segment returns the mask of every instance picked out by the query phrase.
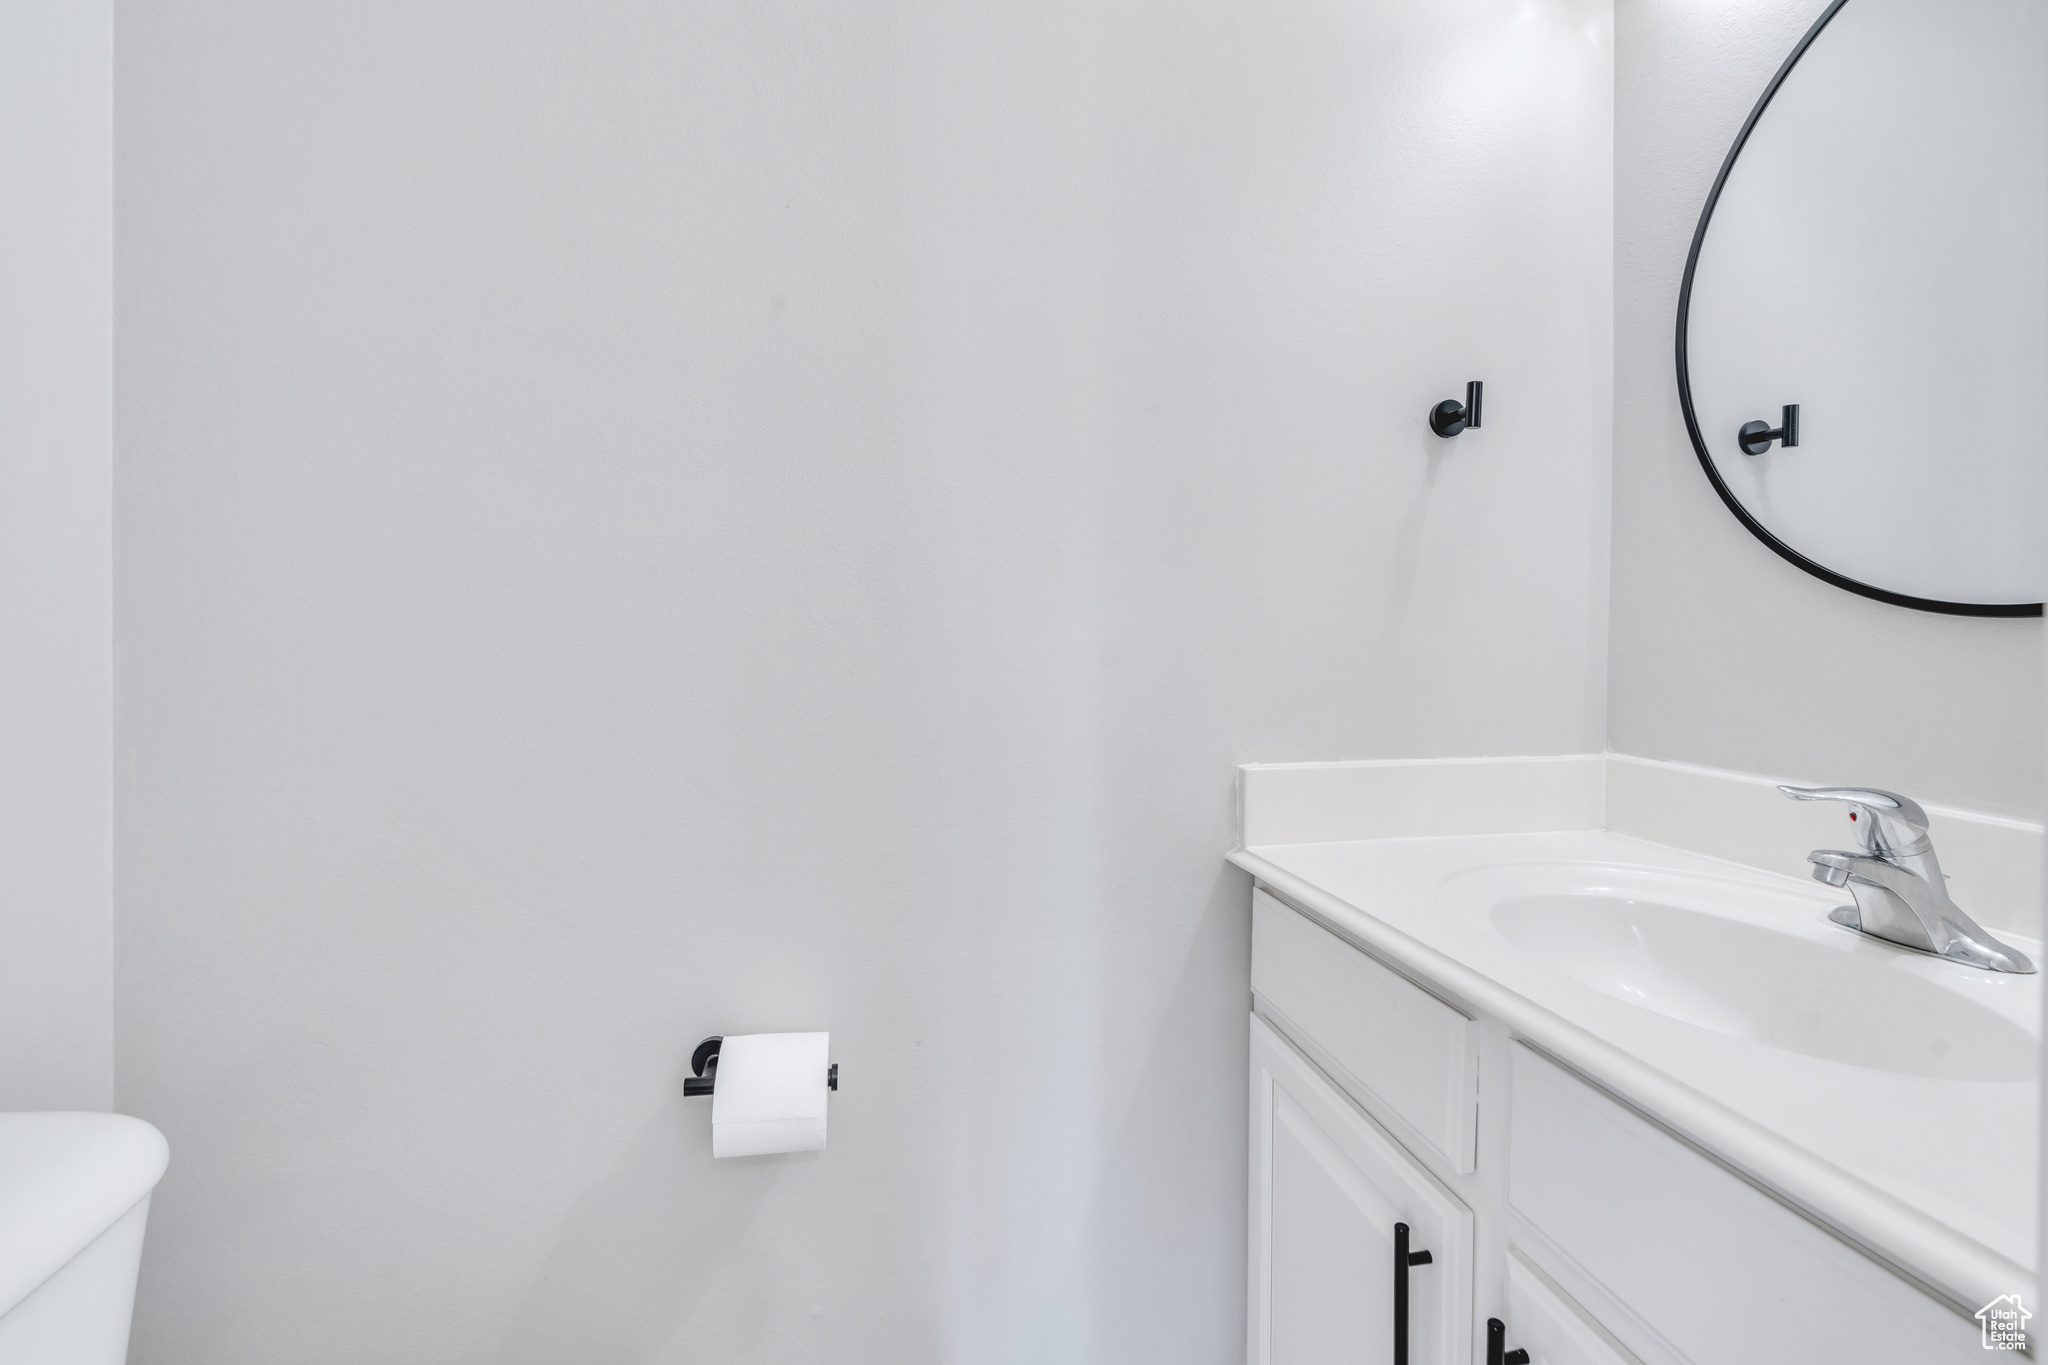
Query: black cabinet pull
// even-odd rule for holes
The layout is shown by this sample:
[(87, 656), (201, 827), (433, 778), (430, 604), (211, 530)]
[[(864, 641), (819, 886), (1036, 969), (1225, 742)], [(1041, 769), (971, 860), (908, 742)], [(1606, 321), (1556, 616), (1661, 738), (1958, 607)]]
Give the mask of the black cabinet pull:
[(1530, 1365), (1530, 1353), (1524, 1348), (1505, 1350), (1505, 1325), (1499, 1318), (1489, 1318), (1487, 1324), (1487, 1336), (1486, 1359), (1487, 1365)]
[(1426, 1250), (1411, 1252), (1409, 1248), (1410, 1230), (1406, 1222), (1396, 1222), (1394, 1230), (1393, 1365), (1408, 1365), (1408, 1328), (1409, 1314), (1408, 1273), (1410, 1267), (1432, 1264), (1432, 1254)]

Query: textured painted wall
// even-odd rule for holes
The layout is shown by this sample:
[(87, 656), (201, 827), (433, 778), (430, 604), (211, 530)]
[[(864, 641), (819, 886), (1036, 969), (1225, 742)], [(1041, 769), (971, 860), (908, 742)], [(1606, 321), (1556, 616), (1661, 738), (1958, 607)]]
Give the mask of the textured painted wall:
[(1777, 67), (1826, 5), (1822, 0), (1623, 0), (1617, 6), (1615, 186), (1616, 344), (1609, 740), (1616, 751), (1821, 781), (1879, 785), (1931, 799), (2039, 820), (2043, 795), (2043, 622), (1946, 617), (1889, 606), (1836, 589), (1780, 560), (1727, 513), (1697, 464), (1678, 406), (1672, 351), (1677, 297), (1687, 250), (1708, 190), (1731, 141)]
[[(119, 1103), (165, 1128), (176, 1156), (153, 1215), (134, 1348), (137, 1362), (1221, 1362), (1242, 1356), (1247, 886), (1227, 868), (1233, 763), (1251, 759), (1582, 751), (1601, 745), (1610, 343), (1610, 52), (1604, 5), (1579, 0), (1168, 4), (682, 3), (123, 3), (119, 31)], [(843, 1078), (824, 1154), (711, 1164), (706, 1106), (679, 1095), (689, 1049), (706, 1033), (831, 1028)], [(1445, 444), (1421, 420), (1469, 377), (1488, 381), (1486, 428)]]
[(106, 1109), (113, 1088), (111, 785), (112, 715), (111, 499), (112, 311), (112, 5), (83, 0), (8, 0), (0, 5), (0, 306), (0, 1109)]

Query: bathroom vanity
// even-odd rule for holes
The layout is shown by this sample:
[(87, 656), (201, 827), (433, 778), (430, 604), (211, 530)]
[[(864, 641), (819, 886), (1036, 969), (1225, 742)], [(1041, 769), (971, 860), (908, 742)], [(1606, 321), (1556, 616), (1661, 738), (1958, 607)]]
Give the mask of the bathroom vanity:
[[(1242, 846), (1231, 859), (1253, 874), (1249, 1359), (1256, 1362), (1401, 1359), (1421, 1365), (1523, 1360), (1554, 1365), (1852, 1361), (1902, 1365), (1984, 1359), (1985, 1340), (2033, 1309), (2039, 976), (1986, 971), (1872, 940), (1828, 919), (1845, 893), (1805, 878), (1807, 851), (1848, 841), (1844, 812), (1789, 803), (1762, 779), (1607, 755), (1548, 759), (1261, 766), (1240, 770)], [(2039, 827), (1939, 808), (1929, 812), (1957, 903), (2037, 961)]]

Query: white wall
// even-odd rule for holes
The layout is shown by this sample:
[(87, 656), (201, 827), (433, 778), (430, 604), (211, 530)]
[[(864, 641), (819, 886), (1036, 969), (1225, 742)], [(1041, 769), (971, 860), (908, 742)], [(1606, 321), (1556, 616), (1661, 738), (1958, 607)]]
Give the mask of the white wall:
[(0, 1055), (0, 1109), (106, 1108), (112, 1096), (111, 684), (112, 6), (80, 0), (0, 0), (0, 300)]
[(1823, 781), (1874, 784), (1935, 801), (2039, 819), (2043, 796), (2043, 622), (1946, 617), (1890, 606), (1838, 590), (1782, 561), (1728, 514), (1697, 464), (1678, 407), (1672, 352), (1676, 299), (1689, 243), (1708, 189), (1733, 137), (1777, 67), (1825, 6), (1822, 0), (1621, 0), (1617, 7), (1615, 184), (1617, 249), (1614, 509), (1609, 738), (1615, 751)]
[[(1583, 751), (1601, 745), (1610, 301), (1609, 40), (1598, 0), (1002, 5), (634, 0), (614, 6), (126, 1), (119, 36), (119, 1103), (163, 1126), (176, 1155), (154, 1211), (134, 1348), (137, 1362), (1224, 1361), (1241, 1356), (1247, 888), (1226, 866), (1233, 763), (1254, 759)], [(706, 1105), (679, 1097), (688, 1050), (705, 1033), (830, 1027), (844, 1080), (820, 1157), (709, 1162)], [(1446, 444), (1421, 419), (1473, 376), (1489, 383), (1486, 428)]]

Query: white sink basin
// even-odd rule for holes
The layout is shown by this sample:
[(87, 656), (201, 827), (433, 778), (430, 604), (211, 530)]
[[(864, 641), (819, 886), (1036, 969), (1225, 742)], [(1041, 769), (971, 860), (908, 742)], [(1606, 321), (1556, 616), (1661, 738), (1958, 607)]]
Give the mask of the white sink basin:
[(2002, 987), (1993, 974), (1871, 941), (1834, 926), (1802, 903), (1799, 918), (1782, 927), (1673, 903), (1644, 889), (1596, 885), (1508, 896), (1494, 903), (1490, 923), (1519, 951), (1582, 985), (1627, 1003), (1723, 1035), (1844, 1064), (1943, 1080), (2005, 1082), (2031, 1080), (2038, 1070), (2035, 1035), (1979, 995)]

